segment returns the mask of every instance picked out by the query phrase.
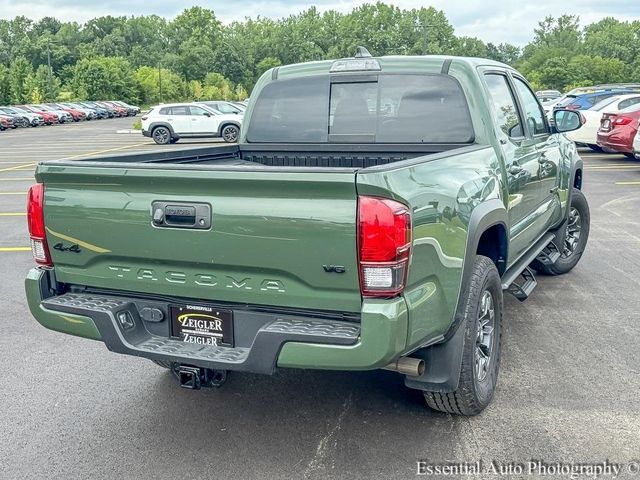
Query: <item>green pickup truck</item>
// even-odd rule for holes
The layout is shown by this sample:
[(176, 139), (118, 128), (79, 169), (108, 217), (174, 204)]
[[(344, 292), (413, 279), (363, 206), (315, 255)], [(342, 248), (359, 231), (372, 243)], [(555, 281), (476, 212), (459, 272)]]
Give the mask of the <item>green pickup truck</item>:
[(43, 326), (57, 331), (102, 341), (113, 352), (143, 357), (171, 370), (184, 388), (221, 386), (230, 370), (271, 374), (278, 368), (353, 370), (389, 369), (404, 374), (406, 386), (423, 391), (428, 407), (465, 416), (479, 413), (491, 402), (496, 385), (500, 360), (504, 291), (524, 301), (536, 286), (535, 272), (556, 275), (570, 271), (584, 252), (589, 230), (589, 209), (581, 190), (584, 169), (575, 147), (563, 134), (582, 125), (579, 112), (557, 110), (551, 125), (525, 79), (509, 66), (488, 60), (440, 56), (375, 58), (359, 47), (356, 57), (277, 67), (265, 73), (255, 85), (238, 144), (97, 158), (87, 161), (51, 161), (39, 163), (28, 199), (28, 222), (36, 267), (27, 274), (26, 292), (31, 313)]

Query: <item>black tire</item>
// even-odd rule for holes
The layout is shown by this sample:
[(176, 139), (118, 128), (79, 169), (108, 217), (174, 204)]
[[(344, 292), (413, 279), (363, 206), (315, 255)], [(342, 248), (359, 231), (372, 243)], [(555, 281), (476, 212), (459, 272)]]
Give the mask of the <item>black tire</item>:
[(151, 360), (152, 362), (161, 367), (167, 369), (171, 369), (171, 364), (170, 362), (155, 360)]
[(545, 265), (537, 261), (532, 262), (531, 267), (537, 271), (549, 275), (560, 275), (568, 272), (576, 266), (585, 250), (588, 240), (590, 225), (590, 215), (588, 203), (583, 193), (574, 187), (572, 194), (568, 224), (564, 244), (558, 247), (561, 252), (561, 257), (553, 264), (549, 265)]
[(426, 403), (432, 409), (447, 413), (470, 416), (480, 414), (492, 400), (498, 379), (501, 351), (503, 296), (499, 273), (492, 260), (484, 256), (476, 256), (468, 285), (463, 293), (467, 301), (463, 304), (462, 323), (459, 327), (464, 329), (464, 339), (463, 356), (457, 391), (449, 393), (423, 392)]
[(225, 142), (230, 143), (237, 142), (240, 130), (238, 126), (233, 124), (226, 124), (228, 125), (223, 125), (220, 131), (221, 132), (221, 136)]
[(588, 147), (594, 152), (599, 152), (597, 153), (603, 152), (602, 146), (601, 148), (600, 146), (593, 144), (588, 144)]
[(631, 153), (625, 152), (624, 155), (628, 158), (634, 160), (636, 160), (636, 158), (634, 154), (635, 153)]
[(167, 127), (163, 126), (158, 126), (153, 129), (151, 133), (152, 137), (156, 144), (163, 145), (170, 144), (172, 136), (170, 131)]

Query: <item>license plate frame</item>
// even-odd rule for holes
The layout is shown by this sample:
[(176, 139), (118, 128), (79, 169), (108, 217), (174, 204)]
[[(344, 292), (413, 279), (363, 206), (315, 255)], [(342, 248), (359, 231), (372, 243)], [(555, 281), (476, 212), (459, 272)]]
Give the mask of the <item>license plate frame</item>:
[(171, 336), (184, 342), (205, 346), (213, 346), (234, 347), (234, 326), (233, 311), (200, 304), (171, 304), (169, 308), (171, 327)]

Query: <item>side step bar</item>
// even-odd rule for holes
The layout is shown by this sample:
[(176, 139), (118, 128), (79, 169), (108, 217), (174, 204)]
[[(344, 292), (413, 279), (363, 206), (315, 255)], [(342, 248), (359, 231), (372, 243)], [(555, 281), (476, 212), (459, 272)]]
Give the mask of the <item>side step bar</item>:
[[(553, 241), (556, 236), (552, 233), (548, 233), (538, 241), (530, 251), (513, 265), (502, 277), (502, 289), (515, 296), (518, 300), (523, 301), (528, 298), (537, 285), (534, 273), (529, 267), (532, 262), (537, 259), (544, 263), (553, 263), (559, 258), (560, 254)], [(524, 281), (515, 283), (520, 276)]]

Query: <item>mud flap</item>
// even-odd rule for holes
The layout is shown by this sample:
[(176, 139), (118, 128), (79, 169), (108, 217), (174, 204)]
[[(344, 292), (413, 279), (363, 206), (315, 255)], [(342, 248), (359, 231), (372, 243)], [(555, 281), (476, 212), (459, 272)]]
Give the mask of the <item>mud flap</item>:
[(431, 346), (418, 351), (410, 356), (424, 359), (425, 363), (425, 371), (423, 375), (419, 376), (405, 377), (405, 385), (410, 388), (419, 390), (442, 393), (447, 393), (455, 391), (458, 387), (463, 355), (465, 327), (466, 323), (461, 321), (455, 333), (449, 340), (442, 343)]

